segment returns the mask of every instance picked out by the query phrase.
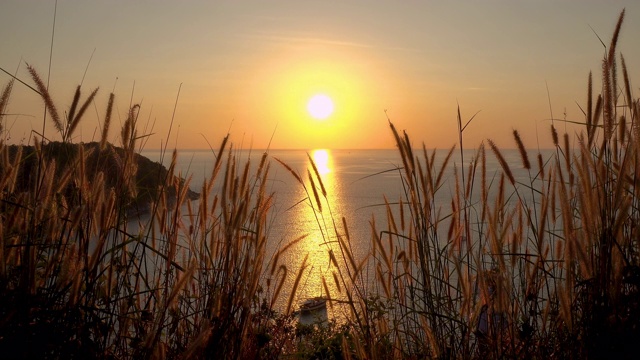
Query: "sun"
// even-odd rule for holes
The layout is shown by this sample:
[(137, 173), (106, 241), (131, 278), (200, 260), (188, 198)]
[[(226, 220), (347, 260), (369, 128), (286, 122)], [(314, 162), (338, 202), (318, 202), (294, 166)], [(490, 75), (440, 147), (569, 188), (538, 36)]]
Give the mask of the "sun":
[(314, 118), (318, 120), (323, 120), (327, 118), (332, 114), (334, 110), (334, 106), (333, 102), (329, 96), (322, 94), (317, 94), (310, 98), (307, 104), (307, 109), (310, 115)]

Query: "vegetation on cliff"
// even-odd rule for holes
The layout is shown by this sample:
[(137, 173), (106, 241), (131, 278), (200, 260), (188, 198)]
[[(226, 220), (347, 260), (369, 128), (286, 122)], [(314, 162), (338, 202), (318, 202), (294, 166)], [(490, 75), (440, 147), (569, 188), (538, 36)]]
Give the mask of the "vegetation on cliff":
[[(17, 170), (14, 192), (30, 191), (37, 188), (37, 172), (40, 167), (55, 166), (55, 178), (59, 179), (67, 168), (81, 169), (89, 183), (93, 183), (100, 173), (103, 180), (103, 185), (108, 189), (118, 189), (121, 185), (121, 174), (124, 169), (125, 149), (108, 144), (102, 148), (98, 142), (76, 144), (67, 142), (50, 142), (38, 147), (22, 145), (6, 145), (6, 154), (9, 163), (14, 163), (16, 155), (20, 152), (22, 160)], [(135, 187), (119, 194), (123, 199), (126, 208), (131, 215), (148, 213), (150, 205), (157, 198), (161, 190), (167, 182), (172, 183), (184, 184), (184, 180), (169, 174), (166, 167), (135, 152), (132, 157), (136, 171), (133, 183)], [(74, 201), (70, 197), (71, 189), (77, 183), (70, 183), (65, 189), (61, 189), (61, 194), (68, 195), (66, 201)], [(176, 192), (174, 188), (170, 187), (168, 191), (169, 200), (175, 200)], [(197, 200), (198, 194), (188, 188), (188, 198)], [(0, 172), (4, 171), (0, 163)]]

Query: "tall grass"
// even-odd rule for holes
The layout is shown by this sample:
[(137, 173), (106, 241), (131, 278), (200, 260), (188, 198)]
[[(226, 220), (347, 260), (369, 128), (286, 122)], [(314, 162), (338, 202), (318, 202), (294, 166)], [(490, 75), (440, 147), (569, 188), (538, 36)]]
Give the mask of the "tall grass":
[[(73, 144), (73, 134), (88, 107), (99, 94), (94, 89), (84, 100), (79, 86), (63, 119), (34, 67), (27, 69), (62, 143), (37, 138), (32, 148), (0, 144), (0, 353), (12, 358), (350, 358), (359, 359), (424, 358), (609, 358), (637, 352), (640, 335), (640, 262), (637, 225), (640, 221), (640, 132), (638, 124), (640, 101), (634, 98), (625, 59), (616, 52), (623, 11), (602, 64), (601, 93), (595, 97), (592, 74), (588, 74), (584, 130), (576, 135), (560, 134), (552, 123), (549, 131), (556, 151), (535, 153), (525, 147), (526, 139), (514, 130), (514, 142), (522, 161), (521, 167), (507, 162), (498, 143), (490, 140), (479, 145), (472, 158), (456, 162), (455, 146), (443, 154), (414, 146), (408, 134), (400, 132), (389, 122), (398, 150), (404, 195), (399, 199), (384, 199), (386, 218), (370, 220), (371, 246), (368, 255), (358, 258), (351, 246), (348, 220), (334, 214), (328, 192), (312, 159), (304, 177), (280, 160), (306, 194), (305, 204), (313, 210), (331, 265), (321, 283), (330, 305), (347, 309), (342, 324), (308, 329), (294, 326), (293, 312), (300, 282), (308, 268), (305, 260), (298, 269), (287, 268), (278, 259), (304, 237), (290, 240), (272, 256), (267, 251), (268, 217), (273, 199), (266, 186), (271, 166), (268, 152), (256, 162), (240, 160), (226, 136), (216, 151), (212, 172), (194, 197), (183, 174), (175, 174), (177, 154), (174, 150), (169, 167), (163, 172), (157, 163), (153, 172), (135, 152), (145, 135), (138, 133), (139, 104), (130, 106), (120, 132), (120, 148), (107, 143), (116, 96), (110, 93), (99, 144)], [(1, 89), (0, 117), (6, 113), (14, 81)], [(454, 190), (447, 205), (437, 201), (447, 181)], [(463, 122), (458, 110), (459, 148), (463, 148)], [(487, 166), (493, 156), (501, 168), (493, 175)], [(280, 314), (274, 310), (280, 298), (286, 305)]]
[[(2, 192), (0, 240), (0, 351), (7, 356), (32, 358), (65, 357), (159, 358), (183, 356), (249, 358), (260, 354), (274, 356), (282, 350), (281, 346), (266, 348), (260, 338), (270, 334), (276, 317), (271, 315), (269, 294), (262, 294), (262, 276), (269, 259), (265, 259), (266, 219), (272, 196), (266, 192), (265, 182), (270, 166), (265, 152), (257, 168), (239, 162), (225, 137), (217, 152), (214, 169), (195, 202), (188, 181), (173, 174), (177, 155), (174, 151), (168, 171), (158, 171), (159, 165), (149, 165), (136, 154), (136, 144), (143, 136), (137, 130), (138, 104), (130, 107), (120, 133), (121, 149), (106, 142), (115, 95), (110, 94), (100, 145), (72, 143), (72, 134), (97, 92), (93, 91), (82, 103), (78, 86), (65, 120), (61, 119), (36, 70), (29, 66), (29, 71), (63, 143), (35, 141), (33, 148), (0, 144), (0, 184)], [(3, 114), (12, 86), (11, 81), (2, 94)]]
[[(559, 134), (553, 123), (550, 130), (557, 152), (529, 154), (518, 132), (514, 131), (514, 140), (522, 160), (521, 169), (515, 169), (505, 159), (498, 145), (490, 140), (480, 146), (469, 162), (450, 166), (453, 149), (445, 154), (441, 167), (436, 167), (436, 153), (423, 148), (416, 153), (407, 133), (401, 134), (390, 124), (402, 162), (402, 176), (405, 193), (396, 209), (387, 201), (387, 221), (382, 227), (373, 227), (371, 260), (381, 292), (373, 299), (377, 305), (365, 302), (352, 324), (365, 348), (343, 349), (359, 358), (514, 358), (526, 357), (591, 358), (629, 356), (637, 352), (640, 328), (638, 246), (638, 150), (640, 135), (637, 122), (640, 103), (633, 95), (624, 57), (619, 56), (624, 78), (620, 86), (618, 79), (617, 40), (624, 16), (623, 10), (602, 65), (602, 92), (594, 102), (592, 75), (588, 80), (588, 95), (583, 132), (577, 133), (573, 144), (569, 134)], [(441, 190), (444, 171), (453, 170), (454, 190), (448, 210), (435, 203), (436, 193)], [(502, 169), (495, 179), (487, 170), (487, 153), (489, 149)], [(381, 307), (384, 303), (382, 319), (364, 324), (358, 320), (375, 317)], [(514, 176), (515, 171), (528, 174), (528, 180)], [(459, 115), (460, 145), (464, 128)], [(537, 158), (537, 169), (532, 165), (530, 158)]]

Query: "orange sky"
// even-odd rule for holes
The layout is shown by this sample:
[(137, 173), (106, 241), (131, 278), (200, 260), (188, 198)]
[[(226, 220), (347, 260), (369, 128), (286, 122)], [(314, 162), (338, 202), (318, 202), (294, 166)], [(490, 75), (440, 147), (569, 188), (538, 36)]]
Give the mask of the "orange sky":
[[(98, 96), (73, 140), (77, 142), (98, 139), (109, 93), (115, 87), (118, 114), (113, 125), (118, 127), (131, 101), (142, 104), (139, 123), (156, 122), (146, 147), (207, 148), (207, 141), (215, 147), (228, 130), (236, 146), (264, 148), (271, 142), (271, 148), (393, 148), (384, 110), (399, 129), (406, 129), (417, 145), (424, 141), (428, 148), (449, 147), (457, 142), (456, 108), (459, 103), (465, 119), (481, 111), (465, 132), (465, 146), (474, 147), (488, 137), (503, 147), (512, 147), (511, 130), (519, 129), (527, 146), (550, 147), (548, 86), (553, 116), (581, 122), (582, 116), (577, 104), (585, 105), (587, 74), (593, 69), (596, 81), (604, 49), (594, 31), (608, 44), (619, 12), (626, 7), (627, 13), (619, 46), (629, 64), (632, 81), (640, 81), (640, 47), (634, 39), (640, 32), (640, 5), (636, 0), (622, 1), (567, 0), (557, 1), (328, 1), (100, 1), (58, 0), (49, 88), (61, 112), (67, 110), (93, 53), (83, 84), (84, 94), (99, 86)], [(54, 1), (3, 0), (0, 6), (0, 67), (30, 83), (24, 62), (34, 65), (46, 79), (53, 23)], [(17, 83), (4, 121), (5, 137), (11, 143), (27, 142), (33, 130), (41, 131), (43, 106), (36, 94)], [(314, 120), (306, 111), (306, 101), (316, 93), (325, 93), (334, 100), (335, 112), (325, 121)], [(174, 101), (182, 83), (174, 124), (169, 134)], [(111, 140), (118, 144), (118, 128), (111, 129)], [(46, 136), (60, 139), (49, 125)], [(11, 78), (0, 72), (2, 86)]]

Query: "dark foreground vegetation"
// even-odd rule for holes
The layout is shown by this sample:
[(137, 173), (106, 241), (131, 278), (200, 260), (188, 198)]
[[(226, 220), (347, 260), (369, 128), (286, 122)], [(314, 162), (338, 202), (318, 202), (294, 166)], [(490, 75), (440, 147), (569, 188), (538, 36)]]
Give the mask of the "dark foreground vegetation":
[[(62, 119), (34, 68), (27, 69), (63, 142), (55, 145), (34, 137), (33, 147), (13, 147), (0, 143), (0, 353), (4, 358), (151, 358), (298, 359), (547, 358), (628, 358), (640, 351), (640, 231), (640, 101), (634, 98), (624, 59), (616, 48), (623, 12), (603, 61), (599, 96), (590, 75), (581, 133), (560, 135), (552, 121), (549, 129), (556, 149), (551, 157), (527, 152), (517, 131), (514, 136), (528, 180), (518, 181), (495, 142), (481, 143), (472, 159), (464, 159), (462, 168), (448, 164), (454, 149), (444, 155), (444, 165), (436, 167), (436, 153), (413, 147), (408, 135), (390, 126), (398, 147), (405, 197), (387, 202), (388, 218), (372, 221), (371, 250), (367, 257), (356, 259), (349, 247), (348, 219), (332, 219), (323, 183), (314, 165), (304, 177), (283, 164), (306, 191), (321, 225), (339, 245), (339, 251), (327, 250), (332, 263), (332, 276), (323, 282), (337, 282), (340, 293), (327, 295), (344, 299), (349, 314), (343, 323), (309, 326), (297, 324), (292, 314), (297, 286), (306, 266), (290, 270), (266, 254), (268, 215), (272, 199), (264, 184), (272, 164), (266, 152), (255, 166), (237, 160), (226, 138), (220, 144), (212, 173), (193, 202), (188, 181), (174, 176), (175, 156), (167, 171), (142, 172), (153, 176), (149, 183), (139, 176), (142, 163), (138, 158), (137, 105), (131, 107), (121, 130), (119, 150), (106, 142), (115, 95), (110, 95), (100, 142), (86, 147), (71, 144), (72, 135), (96, 91), (83, 100), (80, 87)], [(434, 199), (446, 172), (453, 172), (456, 191), (447, 207), (439, 208)], [(147, 191), (148, 219), (143, 222), (131, 209), (139, 205), (141, 191)], [(9, 81), (0, 95), (0, 114), (5, 114), (15, 82)], [(487, 156), (496, 156), (503, 170), (495, 175), (487, 172)], [(296, 278), (292, 294), (281, 291), (285, 278)], [(363, 269), (375, 272), (375, 285), (363, 281)], [(273, 308), (279, 298), (285, 298), (285, 309)], [(458, 118), (462, 148), (463, 119)]]

